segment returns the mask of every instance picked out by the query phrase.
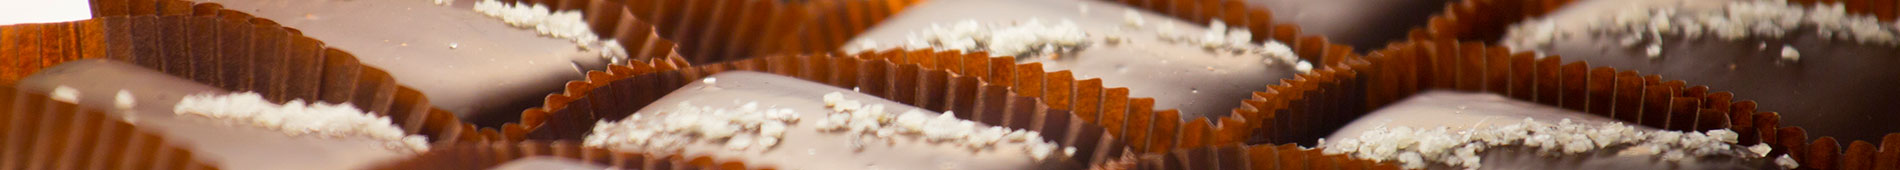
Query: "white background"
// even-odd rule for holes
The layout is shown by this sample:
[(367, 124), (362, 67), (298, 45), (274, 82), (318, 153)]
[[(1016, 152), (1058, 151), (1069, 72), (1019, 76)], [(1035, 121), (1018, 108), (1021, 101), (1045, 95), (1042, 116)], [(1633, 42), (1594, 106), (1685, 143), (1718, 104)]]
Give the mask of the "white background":
[(0, 25), (8, 25), (22, 23), (34, 23), (53, 22), (72, 21), (90, 18), (89, 0), (0, 0)]

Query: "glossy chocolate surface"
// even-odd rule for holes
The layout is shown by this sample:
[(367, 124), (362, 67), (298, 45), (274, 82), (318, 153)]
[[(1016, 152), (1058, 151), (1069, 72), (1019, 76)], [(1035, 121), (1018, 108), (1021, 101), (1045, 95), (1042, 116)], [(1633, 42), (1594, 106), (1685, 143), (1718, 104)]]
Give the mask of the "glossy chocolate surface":
[[(1033, 18), (1051, 25), (1065, 19), (1072, 21), (1089, 34), (1087, 40), (1091, 44), (1071, 56), (1018, 59), (1020, 63), (1041, 62), (1046, 71), (1070, 70), (1078, 79), (1101, 78), (1105, 87), (1127, 87), (1132, 97), (1155, 97), (1155, 109), (1179, 109), (1184, 120), (1202, 117), (1226, 116), (1253, 92), (1265, 90), (1267, 86), (1278, 84), (1280, 79), (1289, 78), (1298, 73), (1286, 62), (1265, 63), (1266, 57), (1259, 55), (1235, 55), (1230, 52), (1209, 50), (1186, 42), (1165, 42), (1159, 35), (1159, 25), (1171, 25), (1175, 28), (1173, 34), (1200, 38), (1206, 25), (1198, 25), (1145, 11), (1140, 12), (1145, 24), (1141, 27), (1125, 26), (1123, 16), (1128, 7), (1110, 2), (1054, 0), (960, 0), (956, 1), (929, 1), (914, 5), (855, 38), (851, 44), (868, 40), (878, 42), (881, 47), (893, 47), (907, 41), (906, 34), (929, 29), (933, 23), (946, 26), (970, 19), (990, 26), (996, 23), (1026, 22)], [(1122, 38), (1122, 43), (1103, 43), (1109, 36)], [(1083, 13), (1082, 6), (1087, 6), (1087, 13)]]
[[(1884, 133), (1900, 132), (1900, 126), (1893, 123), (1900, 118), (1900, 101), (1893, 96), (1900, 96), (1900, 69), (1893, 68), (1900, 63), (1900, 46), (1856, 43), (1851, 40), (1827, 38), (1805, 25), (1782, 38), (1749, 38), (1741, 40), (1726, 40), (1707, 35), (1693, 38), (1682, 36), (1663, 36), (1661, 58), (1649, 59), (1642, 45), (1624, 46), (1619, 41), (1624, 35), (1606, 35), (1575, 37), (1552, 42), (1550, 46), (1527, 49), (1564, 57), (1565, 62), (1586, 61), (1593, 65), (1660, 75), (1665, 79), (1685, 80), (1689, 84), (1710, 86), (1711, 91), (1732, 91), (1737, 98), (1757, 101), (1761, 111), (1780, 112), (1782, 126), (1799, 126), (1807, 130), (1810, 136), (1832, 136), (1840, 139), (1877, 141)], [(1556, 22), (1573, 22), (1605, 13), (1628, 0), (1593, 0), (1579, 2), (1551, 15)], [(1685, 6), (1702, 8), (1720, 5), (1721, 1), (1695, 1), (1690, 3), (1645, 2), (1651, 5)], [(1793, 46), (1801, 54), (1798, 61), (1780, 60), (1782, 45)]]
[[(94, 59), (68, 62), (42, 71), (22, 80), (18, 87), (24, 90), (48, 94), (60, 85), (76, 89), (81, 106), (91, 109), (107, 111), (109, 115), (131, 122), (140, 130), (162, 135), (167, 140), (191, 151), (197, 159), (224, 169), (303, 169), (318, 170), (363, 168), (384, 161), (404, 158), (411, 154), (387, 148), (385, 142), (364, 138), (330, 138), (315, 136), (288, 136), (284, 132), (241, 124), (234, 124), (208, 118), (173, 114), (172, 108), (184, 96), (201, 93), (227, 93), (220, 89), (127, 63)], [(129, 110), (116, 109), (113, 102), (119, 90), (129, 91), (137, 103)]]
[[(688, 102), (695, 106), (704, 106), (716, 108), (737, 108), (748, 102), (757, 102), (761, 108), (785, 108), (793, 110), (804, 119), (789, 126), (778, 145), (768, 149), (730, 150), (719, 144), (704, 141), (687, 145), (683, 152), (689, 156), (711, 156), (716, 159), (740, 160), (753, 168), (802, 169), (1045, 169), (1053, 168), (1031, 159), (1020, 144), (999, 143), (991, 148), (978, 152), (954, 144), (923, 141), (919, 138), (897, 137), (890, 143), (877, 142), (868, 144), (861, 150), (850, 148), (852, 138), (841, 132), (822, 132), (817, 129), (817, 122), (831, 113), (822, 100), (824, 93), (843, 92), (845, 99), (862, 101), (865, 105), (884, 104), (887, 113), (896, 114), (911, 110), (915, 107), (842, 88), (794, 78), (758, 72), (735, 71), (712, 75), (716, 83), (695, 82), (680, 88), (636, 113), (646, 114), (675, 109), (680, 102)], [(978, 127), (988, 127), (979, 122)]]
[[(1418, 129), (1446, 127), (1450, 132), (1478, 127), (1491, 128), (1519, 124), (1527, 117), (1545, 123), (1555, 124), (1564, 119), (1569, 119), (1575, 123), (1594, 126), (1617, 121), (1606, 117), (1513, 99), (1496, 94), (1434, 90), (1421, 93), (1379, 109), (1356, 120), (1331, 135), (1328, 139), (1358, 138), (1362, 132), (1381, 127), (1407, 127)], [(1659, 155), (1625, 155), (1621, 152), (1634, 148), (1627, 146), (1612, 146), (1576, 155), (1552, 156), (1552, 152), (1518, 146), (1503, 146), (1479, 151), (1478, 155), (1482, 158), (1482, 169), (1735, 169), (1778, 169), (1767, 159), (1737, 159), (1731, 156), (1716, 156), (1697, 158), (1679, 162), (1663, 160)], [(1464, 169), (1436, 164), (1427, 169)], [(1625, 123), (1640, 130), (1658, 130), (1650, 127)]]
[(1386, 43), (1405, 40), (1408, 30), (1422, 28), (1427, 22), (1429, 17), (1442, 11), (1452, 0), (1245, 0), (1249, 5), (1255, 7), (1263, 7), (1271, 11), (1275, 23), (1289, 23), (1298, 25), (1303, 33), (1323, 36), (1335, 42), (1352, 46), (1358, 51), (1367, 51), (1382, 48)]
[(222, 4), (224, 8), (246, 12), (261, 18), (271, 19), (284, 26), (301, 30), (304, 35), (323, 41), (327, 46), (349, 52), (364, 64), (386, 70), (400, 84), (414, 88), (429, 97), (431, 103), (464, 119), (487, 125), (516, 119), (522, 110), (539, 105), (545, 95), (559, 91), (566, 81), (583, 79), (580, 70), (597, 70), (607, 64), (597, 53), (582, 50), (574, 43), (564, 39), (540, 36), (531, 28), (517, 28), (473, 10), (474, 0), (459, 0), (448, 6), (435, 5), (430, 0), (206, 0), (205, 2)]
[(613, 169), (606, 166), (591, 163), (583, 162), (579, 160), (563, 158), (540, 156), (523, 158), (507, 162), (489, 169), (492, 170), (600, 170)]

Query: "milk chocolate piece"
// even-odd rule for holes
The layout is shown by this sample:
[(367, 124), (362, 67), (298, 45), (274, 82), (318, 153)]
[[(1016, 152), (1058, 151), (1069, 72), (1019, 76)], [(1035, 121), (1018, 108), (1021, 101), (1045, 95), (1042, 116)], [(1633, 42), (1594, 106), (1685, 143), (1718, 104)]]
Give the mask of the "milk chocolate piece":
[(603, 69), (607, 63), (596, 52), (584, 50), (568, 40), (537, 35), (534, 29), (510, 26), (499, 19), (486, 16), (473, 10), (474, 0), (462, 0), (448, 6), (435, 5), (430, 1), (318, 1), (296, 0), (209, 0), (204, 2), (222, 4), (224, 8), (246, 12), (301, 31), (303, 35), (322, 40), (324, 45), (351, 53), (364, 64), (384, 69), (402, 85), (420, 90), (436, 106), (479, 124), (492, 125), (513, 120), (523, 109), (539, 105), (543, 96), (561, 89), (564, 82), (584, 78), (580, 71)]
[[(1183, 121), (1196, 118), (1224, 116), (1240, 104), (1231, 101), (1247, 99), (1252, 91), (1260, 91), (1298, 73), (1288, 62), (1266, 63), (1267, 57), (1260, 55), (1235, 55), (1230, 52), (1210, 50), (1189, 42), (1168, 42), (1161, 39), (1159, 25), (1171, 25), (1177, 31), (1165, 33), (1188, 37), (1200, 37), (1206, 26), (1144, 11), (1140, 14), (1144, 21), (1143, 27), (1125, 26), (1123, 14), (1129, 7), (1110, 2), (1088, 1), (1026, 0), (961, 0), (957, 1), (930, 1), (917, 4), (871, 28), (847, 44), (847, 48), (856, 47), (857, 42), (874, 41), (886, 45), (907, 42), (906, 35), (928, 29), (932, 24), (947, 25), (966, 20), (998, 26), (1008, 23), (1026, 22), (1033, 18), (1050, 25), (1066, 20), (1072, 21), (1089, 34), (1088, 41), (1092, 44), (1071, 55), (1056, 57), (1020, 57), (1018, 63), (1041, 62), (1044, 70), (1070, 70), (1080, 79), (1101, 78), (1105, 87), (1128, 87), (1131, 97), (1153, 97), (1157, 109), (1180, 109)], [(1120, 43), (1102, 43), (1106, 36), (1122, 39)], [(1089, 9), (1083, 14), (1082, 6)], [(1256, 33), (1255, 37), (1268, 36)], [(979, 9), (984, 12), (971, 12)]]
[[(687, 145), (683, 151), (686, 157), (710, 156), (717, 159), (737, 159), (754, 168), (775, 167), (781, 169), (936, 169), (948, 167), (958, 169), (1078, 169), (1079, 164), (1053, 158), (1040, 162), (1030, 158), (1022, 143), (1001, 143), (981, 151), (973, 151), (957, 144), (928, 142), (917, 138), (897, 136), (892, 138), (893, 144), (878, 142), (865, 144), (863, 150), (856, 150), (849, 146), (853, 138), (841, 132), (818, 131), (816, 123), (831, 113), (821, 99), (826, 93), (840, 92), (849, 100), (857, 100), (867, 105), (881, 104), (887, 106), (885, 112), (895, 114), (919, 108), (842, 88), (805, 80), (759, 72), (734, 71), (711, 75), (708, 79), (716, 79), (714, 83), (696, 82), (680, 88), (640, 110), (637, 114), (657, 113), (677, 109), (678, 103), (687, 102), (695, 106), (718, 108), (737, 108), (749, 102), (757, 102), (762, 108), (773, 107), (792, 110), (805, 119), (790, 125), (776, 147), (763, 149), (755, 148), (742, 151), (731, 150), (719, 143), (709, 143), (705, 140)], [(978, 122), (978, 128), (988, 128), (983, 124)]]
[[(1517, 100), (1495, 94), (1436, 90), (1429, 90), (1371, 112), (1350, 123), (1332, 134), (1328, 139), (1345, 139), (1358, 138), (1366, 131), (1382, 127), (1392, 128), (1405, 127), (1416, 129), (1447, 127), (1449, 132), (1481, 127), (1492, 128), (1522, 123), (1525, 118), (1552, 124), (1568, 118), (1573, 123), (1595, 126), (1618, 121), (1611, 118), (1530, 102)], [(1664, 160), (1658, 155), (1621, 155), (1621, 151), (1634, 148), (1626, 146), (1613, 146), (1575, 155), (1553, 155), (1552, 151), (1547, 151), (1519, 146), (1491, 147), (1478, 153), (1483, 161), (1482, 169), (1781, 169), (1772, 163), (1772, 159), (1754, 158), (1738, 158), (1731, 156), (1713, 156), (1696, 158), (1681, 162)], [(1427, 169), (1463, 169), (1435, 163)], [(1657, 130), (1656, 128), (1633, 124), (1626, 124), (1640, 130)], [(1733, 146), (1732, 149), (1739, 149), (1743, 146)]]
[[(279, 131), (224, 122), (201, 117), (175, 115), (171, 108), (184, 96), (202, 93), (227, 93), (223, 90), (128, 63), (106, 60), (90, 59), (69, 62), (44, 70), (21, 81), (19, 89), (49, 95), (55, 88), (63, 86), (77, 90), (80, 105), (87, 108), (107, 111), (112, 119), (129, 121), (138, 129), (156, 134), (195, 153), (196, 158), (218, 167), (228, 169), (356, 169), (383, 161), (408, 157), (406, 152), (389, 149), (386, 142), (364, 138), (330, 138), (314, 136), (291, 136)], [(128, 110), (115, 109), (115, 97), (120, 89), (129, 92), (135, 101), (134, 107)]]
[[(1785, 126), (1799, 126), (1818, 136), (1832, 136), (1847, 140), (1879, 140), (1884, 133), (1900, 131), (1900, 126), (1891, 125), (1891, 120), (1900, 120), (1900, 114), (1893, 114), (1893, 110), (1900, 109), (1900, 100), (1893, 100), (1892, 96), (1900, 95), (1900, 88), (1891, 87), (1900, 83), (1900, 69), (1890, 69), (1895, 65), (1900, 65), (1900, 46), (1860, 43), (1819, 34), (1810, 26), (1803, 26), (1780, 38), (1753, 37), (1740, 40), (1727, 40), (1711, 35), (1693, 37), (1666, 35), (1662, 37), (1660, 58), (1650, 59), (1643, 45), (1624, 46), (1619, 42), (1628, 34), (1595, 34), (1555, 39), (1550, 46), (1516, 50), (1533, 50), (1564, 57), (1565, 62), (1584, 61), (1593, 65), (1660, 75), (1667, 79), (1678, 79), (1709, 86), (1711, 91), (1733, 91), (1736, 98), (1759, 101), (1759, 110), (1779, 112)], [(1601, 17), (1630, 2), (1615, 0), (1591, 0), (1574, 3), (1556, 11), (1545, 18), (1554, 22), (1581, 24), (1585, 19)], [(1653, 5), (1686, 8), (1701, 8), (1718, 7), (1730, 1), (1687, 1), (1676, 3), (1641, 1)], [(1781, 60), (1782, 45), (1790, 45), (1800, 53), (1799, 61)]]

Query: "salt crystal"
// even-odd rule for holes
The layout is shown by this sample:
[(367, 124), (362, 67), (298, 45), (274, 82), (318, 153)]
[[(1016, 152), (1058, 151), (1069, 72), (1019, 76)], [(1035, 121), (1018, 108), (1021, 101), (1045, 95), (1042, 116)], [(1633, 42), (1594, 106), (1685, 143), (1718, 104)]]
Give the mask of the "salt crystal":
[(1800, 60), (1800, 54), (1795, 48), (1790, 45), (1784, 45), (1780, 53), (1780, 59), (1786, 61), (1790, 61), (1792, 62)]
[(63, 85), (55, 87), (51, 94), (53, 100), (68, 103), (78, 103), (78, 97), (79, 93), (76, 89)]
[(128, 90), (120, 89), (115, 96), (114, 104), (115, 108), (123, 110), (131, 109), (136, 105), (135, 100), (132, 94)]

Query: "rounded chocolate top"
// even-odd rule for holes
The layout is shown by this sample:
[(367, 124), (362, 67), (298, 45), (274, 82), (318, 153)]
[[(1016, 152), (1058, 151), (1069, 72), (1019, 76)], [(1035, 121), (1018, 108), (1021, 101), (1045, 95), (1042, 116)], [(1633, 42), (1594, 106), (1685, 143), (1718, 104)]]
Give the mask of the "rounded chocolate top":
[(323, 41), (327, 46), (349, 52), (364, 64), (386, 70), (399, 84), (414, 88), (429, 97), (431, 104), (478, 124), (496, 124), (517, 118), (521, 110), (539, 105), (545, 95), (559, 91), (566, 81), (583, 79), (582, 71), (604, 68), (607, 63), (596, 51), (583, 50), (569, 40), (538, 35), (535, 29), (510, 26), (502, 20), (484, 15), (473, 10), (473, 0), (452, 1), (452, 5), (437, 5), (425, 0), (312, 1), (307, 0), (210, 0), (205, 2), (219, 3), (228, 9), (246, 12), (261, 18), (271, 19), (287, 27), (299, 29), (304, 35)]
[[(853, 48), (862, 43), (873, 42), (882, 47), (895, 47), (908, 41), (907, 36), (929, 29), (934, 25), (947, 26), (964, 21), (983, 23), (1021, 23), (1034, 19), (1043, 23), (1072, 22), (1087, 34), (1085, 45), (1076, 51), (1055, 56), (1019, 57), (1019, 62), (1040, 62), (1046, 71), (1069, 70), (1079, 79), (1100, 78), (1106, 87), (1128, 87), (1131, 97), (1153, 97), (1156, 109), (1179, 109), (1184, 120), (1205, 117), (1225, 116), (1241, 104), (1235, 101), (1248, 99), (1252, 91), (1260, 91), (1298, 73), (1293, 62), (1282, 62), (1263, 55), (1237, 54), (1231, 51), (1206, 48), (1175, 37), (1201, 38), (1209, 28), (1165, 16), (1153, 14), (1110, 2), (1050, 0), (961, 0), (957, 1), (928, 1), (913, 6), (859, 35), (845, 48)], [(1143, 24), (1129, 24), (1127, 15), (1132, 12)], [(1244, 46), (1262, 46), (1257, 43)]]
[(492, 170), (600, 170), (611, 169), (605, 166), (572, 159), (553, 157), (539, 156), (531, 157), (518, 159), (504, 163), (489, 169)]
[[(1379, 129), (1381, 134), (1410, 134), (1402, 131), (1424, 131), (1443, 127), (1447, 135), (1463, 135), (1469, 138), (1495, 138), (1480, 132), (1459, 132), (1482, 128), (1526, 128), (1525, 121), (1535, 121), (1544, 124), (1573, 124), (1596, 128), (1617, 121), (1606, 117), (1513, 99), (1495, 94), (1433, 90), (1420, 93), (1372, 112), (1350, 123), (1328, 137), (1328, 144), (1339, 144), (1343, 142), (1378, 142), (1361, 135)], [(1701, 156), (1687, 156), (1678, 161), (1663, 158), (1670, 153), (1649, 151), (1648, 146), (1627, 144), (1599, 145), (1587, 151), (1575, 153), (1524, 146), (1531, 143), (1516, 145), (1504, 145), (1475, 150), (1473, 154), (1482, 160), (1478, 169), (1781, 169), (1768, 159), (1764, 159), (1757, 155), (1738, 155), (1743, 154), (1757, 154), (1729, 143), (1717, 154)], [(1434, 162), (1427, 165), (1428, 169), (1464, 169), (1463, 167)], [(1636, 125), (1628, 125), (1635, 131), (1646, 131), (1654, 133), (1658, 129)], [(1611, 134), (1586, 133), (1592, 142), (1603, 142), (1606, 140), (1594, 140)], [(1542, 134), (1542, 138), (1556, 138), (1557, 143), (1570, 142), (1555, 134)], [(1380, 140), (1417, 140), (1419, 145), (1427, 145), (1429, 139), (1399, 139), (1385, 138)], [(1458, 147), (1437, 152), (1443, 153), (1464, 152)], [(1341, 139), (1353, 139), (1361, 141), (1345, 141)], [(1599, 129), (1590, 132), (1607, 131)], [(1684, 135), (1681, 139), (1691, 138)], [(1406, 130), (1394, 130), (1402, 127)]]
[[(1514, 45), (1517, 50), (1537, 51), (1548, 55), (1564, 57), (1565, 62), (1584, 61), (1593, 65), (1660, 75), (1665, 79), (1686, 80), (1689, 84), (1706, 85), (1713, 91), (1732, 91), (1737, 99), (1756, 100), (1761, 111), (1779, 112), (1784, 126), (1801, 126), (1814, 136), (1832, 136), (1846, 140), (1878, 140), (1883, 133), (1900, 131), (1900, 127), (1889, 121), (1899, 120), (1900, 100), (1893, 100), (1893, 96), (1900, 95), (1900, 88), (1891, 87), (1900, 83), (1900, 69), (1892, 69), (1893, 65), (1900, 64), (1900, 45), (1875, 42), (1861, 42), (1845, 32), (1825, 32), (1811, 24), (1801, 24), (1778, 31), (1770, 31), (1782, 36), (1753, 35), (1739, 38), (1726, 38), (1714, 32), (1703, 32), (1693, 35), (1682, 33), (1653, 34), (1622, 31), (1575, 34), (1550, 38), (1544, 45)], [(1668, 8), (1687, 13), (1722, 9), (1735, 1), (1661, 1), (1591, 0), (1574, 3), (1544, 18), (1560, 29), (1603, 20), (1632, 8)], [(1881, 21), (1888, 28), (1875, 28), (1890, 33), (1900, 33), (1900, 27), (1890, 26), (1893, 21)], [(1505, 42), (1524, 41), (1536, 38), (1531, 36), (1505, 37)], [(1686, 24), (1680, 20), (1671, 24)]]
[[(756, 102), (758, 108), (789, 109), (803, 119), (787, 125), (775, 147), (735, 150), (713, 140), (697, 140), (684, 145), (680, 151), (688, 157), (709, 156), (716, 159), (738, 160), (753, 168), (808, 169), (1063, 169), (1059, 166), (1074, 166), (1051, 159), (1038, 161), (1028, 155), (1021, 143), (999, 143), (987, 149), (974, 150), (963, 147), (956, 143), (942, 143), (926, 141), (920, 138), (895, 137), (867, 143), (856, 142), (859, 136), (819, 129), (821, 123), (832, 111), (823, 99), (827, 93), (841, 92), (844, 99), (857, 100), (866, 105), (885, 105), (887, 113), (899, 113), (920, 108), (820, 83), (766, 73), (743, 71), (718, 73), (708, 77), (711, 81), (700, 81), (684, 86), (636, 112), (635, 116), (679, 109), (680, 103), (689, 103), (693, 106), (711, 108), (740, 108), (748, 103)], [(854, 143), (860, 143), (861, 148), (853, 147)], [(978, 127), (989, 126), (978, 123)]]
[[(105, 111), (118, 119), (132, 123), (137, 129), (161, 135), (170, 142), (189, 149), (197, 159), (224, 169), (351, 169), (364, 168), (383, 161), (401, 159), (412, 154), (390, 149), (386, 142), (365, 138), (305, 136), (292, 136), (280, 131), (237, 124), (207, 118), (174, 114), (173, 108), (184, 96), (202, 93), (226, 93), (220, 89), (127, 63), (97, 59), (68, 62), (39, 72), (21, 81), (18, 88), (49, 94), (57, 88), (63, 87), (75, 89), (80, 106)], [(117, 94), (122, 90), (129, 93), (134, 105), (129, 109), (116, 108)]]
[(1352, 46), (1359, 51), (1365, 51), (1382, 48), (1386, 43), (1406, 38), (1408, 30), (1424, 26), (1430, 17), (1444, 9), (1449, 0), (1247, 0), (1248, 5), (1265, 8), (1270, 11), (1276, 23), (1290, 23), (1298, 25), (1303, 33), (1320, 35), (1339, 43)]

